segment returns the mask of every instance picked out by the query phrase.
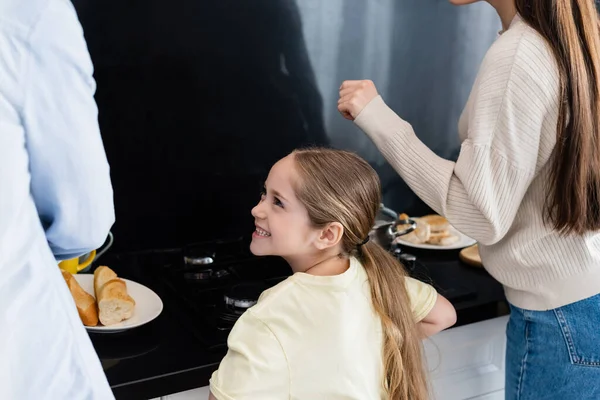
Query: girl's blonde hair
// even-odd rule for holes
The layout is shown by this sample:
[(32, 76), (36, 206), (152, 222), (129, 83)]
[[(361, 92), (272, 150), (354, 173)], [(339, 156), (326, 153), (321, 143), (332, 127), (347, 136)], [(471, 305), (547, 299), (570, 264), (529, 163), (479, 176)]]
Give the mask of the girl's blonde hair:
[(427, 400), (428, 392), (422, 357), (422, 345), (419, 331), (412, 312), (405, 284), (406, 273), (402, 265), (389, 253), (372, 240), (361, 246), (374, 224), (381, 200), (381, 185), (377, 174), (367, 162), (351, 152), (320, 148), (313, 148), (293, 151), (295, 166), (300, 178), (295, 187), (297, 196), (307, 209), (310, 220), (315, 227), (323, 227), (332, 222), (339, 222), (344, 226), (344, 232), (341, 244), (345, 255), (358, 257), (368, 275), (374, 309), (382, 320), (383, 334), (383, 359), (385, 375), (382, 382), (391, 400)]

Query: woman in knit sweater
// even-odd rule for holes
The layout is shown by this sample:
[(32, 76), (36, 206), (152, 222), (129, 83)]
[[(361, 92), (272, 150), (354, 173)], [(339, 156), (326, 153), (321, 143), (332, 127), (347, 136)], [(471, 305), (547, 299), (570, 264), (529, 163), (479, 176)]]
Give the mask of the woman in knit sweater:
[[(481, 256), (486, 269), (504, 285), (511, 312), (507, 333), (506, 399), (600, 399), (600, 36), (594, 0), (487, 0), (497, 11), (503, 25), (503, 31), (486, 55), (459, 123), (461, 151), (456, 163), (438, 157), (418, 139), (409, 123), (403, 120), (386, 105), (371, 81), (345, 81), (340, 88), (339, 111), (368, 134), (389, 162), (413, 190), (433, 209), (446, 217), (457, 229), (478, 240)], [(451, 0), (456, 4), (472, 3), (478, 0)]]

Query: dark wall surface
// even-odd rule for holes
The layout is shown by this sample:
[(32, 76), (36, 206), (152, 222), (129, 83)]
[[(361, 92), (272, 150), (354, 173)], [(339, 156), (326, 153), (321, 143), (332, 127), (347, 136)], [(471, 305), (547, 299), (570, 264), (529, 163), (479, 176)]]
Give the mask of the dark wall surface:
[(414, 214), (428, 211), (380, 155), (366, 136), (336, 112), (337, 89), (344, 79), (372, 79), (388, 104), (412, 124), (420, 138), (438, 154), (447, 158), (455, 158), (459, 148), (456, 126), (480, 62), (501, 27), (492, 8), (483, 3), (455, 9), (444, 1), (422, 0), (168, 0), (74, 0), (95, 67), (100, 125), (112, 172), (117, 215), (115, 249), (126, 250), (173, 247), (196, 241), (249, 234), (252, 229), (250, 210), (259, 197), (259, 191), (271, 165), (297, 147), (317, 144), (354, 150), (367, 159), (381, 175), (385, 204), (392, 208)]

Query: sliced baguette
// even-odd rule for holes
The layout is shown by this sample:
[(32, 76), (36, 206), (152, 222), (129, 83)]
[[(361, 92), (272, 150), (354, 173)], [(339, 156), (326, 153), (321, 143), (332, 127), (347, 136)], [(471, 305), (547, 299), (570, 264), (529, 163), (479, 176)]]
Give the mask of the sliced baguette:
[(445, 231), (449, 229), (450, 225), (448, 221), (445, 217), (436, 214), (432, 214), (421, 217), (421, 221), (422, 220), (430, 225), (431, 231), (432, 233)]
[(99, 292), (103, 285), (109, 281), (117, 278), (117, 274), (113, 270), (106, 266), (99, 266), (94, 272), (94, 290), (96, 299), (100, 298), (99, 297)]
[[(398, 237), (399, 240), (403, 240), (410, 243), (417, 244), (423, 244), (427, 242), (431, 236), (430, 228), (428, 224), (424, 222), (419, 219), (415, 218), (414, 220), (416, 224), (416, 229), (409, 233)], [(397, 243), (397, 241), (394, 242)]]
[(414, 218), (414, 220), (416, 224), (416, 229), (413, 231), (416, 236), (425, 243), (429, 240), (432, 234), (430, 225), (426, 222), (419, 218)]
[(426, 242), (416, 234), (415, 231), (410, 232), (410, 233), (400, 236), (396, 239), (395, 239), (394, 243), (397, 243), (398, 239), (407, 242), (414, 244), (422, 244)]
[(107, 281), (102, 285), (97, 293), (97, 298), (100, 322), (106, 326), (113, 325), (131, 317), (133, 313), (135, 305), (134, 299), (127, 294), (126, 282), (118, 278)]
[(85, 291), (79, 284), (75, 278), (69, 272), (63, 271), (62, 272), (63, 277), (70, 291), (75, 303), (80, 319), (85, 326), (96, 326), (98, 323), (98, 312), (96, 302), (93, 296)]
[(453, 235), (449, 235), (451, 236), (443, 237), (439, 237), (435, 238), (435, 237), (429, 239), (428, 244), (443, 246), (449, 246), (459, 241), (459, 236)]
[(430, 236), (428, 240), (438, 240), (452, 236), (452, 232), (451, 234), (450, 230), (445, 230), (443, 231), (431, 232)]

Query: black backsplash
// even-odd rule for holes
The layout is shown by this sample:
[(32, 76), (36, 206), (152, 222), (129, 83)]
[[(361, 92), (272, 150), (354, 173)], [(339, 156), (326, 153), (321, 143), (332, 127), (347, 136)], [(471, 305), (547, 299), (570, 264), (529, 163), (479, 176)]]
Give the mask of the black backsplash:
[(458, 11), (443, 2), (342, 0), (101, 0), (74, 0), (95, 68), (100, 125), (111, 168), (117, 216), (114, 228), (116, 250), (176, 247), (191, 242), (249, 234), (252, 228), (251, 211), (271, 164), (298, 147), (313, 145), (337, 146), (356, 151), (374, 165), (382, 179), (386, 205), (415, 214), (429, 211), (393, 171), (363, 134), (336, 113), (336, 91), (343, 79), (373, 79), (389, 104), (414, 125), (421, 138), (438, 154), (451, 159), (457, 153), (456, 123), (483, 53), (493, 39), (497, 28), (494, 13), (479, 6)]

